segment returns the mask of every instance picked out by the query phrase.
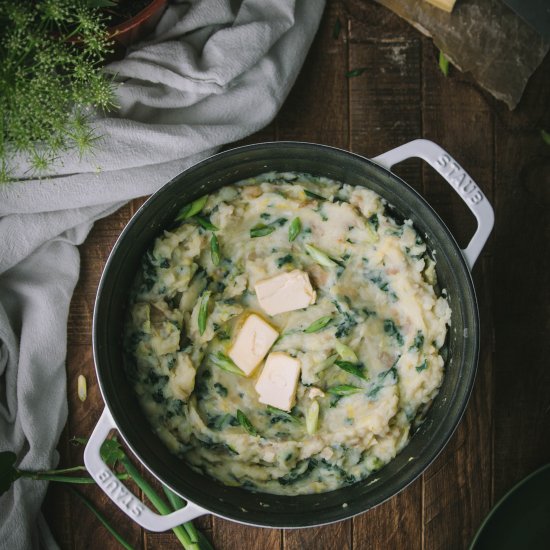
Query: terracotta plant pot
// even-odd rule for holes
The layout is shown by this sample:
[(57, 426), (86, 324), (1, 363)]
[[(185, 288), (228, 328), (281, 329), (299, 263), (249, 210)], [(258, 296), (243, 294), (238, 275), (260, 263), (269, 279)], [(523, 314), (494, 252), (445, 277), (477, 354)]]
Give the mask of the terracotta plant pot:
[(167, 4), (167, 0), (152, 0), (148, 6), (129, 19), (108, 29), (109, 35), (117, 44), (126, 47), (140, 40), (152, 31), (164, 12)]

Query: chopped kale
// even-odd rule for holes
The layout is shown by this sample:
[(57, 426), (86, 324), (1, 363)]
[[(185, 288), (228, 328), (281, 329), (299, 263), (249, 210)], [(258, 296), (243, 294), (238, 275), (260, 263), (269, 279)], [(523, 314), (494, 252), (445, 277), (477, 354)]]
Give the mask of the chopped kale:
[(290, 254), (284, 255), (286, 256), (281, 257), (276, 260), (277, 267), (281, 268), (283, 265), (288, 264), (292, 264), (294, 260), (293, 256)]
[(341, 338), (341, 337), (349, 335), (352, 329), (357, 325), (357, 321), (346, 311), (342, 311), (342, 318), (341, 322), (337, 325), (337, 329), (335, 334), (336, 338)]
[(221, 414), (208, 417), (207, 428), (219, 431), (230, 425), (236, 425), (232, 423), (235, 422), (238, 426), (238, 423), (235, 417), (228, 413), (224, 414)]
[(221, 384), (217, 382), (215, 384), (214, 382), (214, 387), (217, 393), (222, 397), (227, 397), (228, 393), (228, 391), (226, 387)]
[[(180, 334), (179, 347), (179, 351), (182, 351), (192, 344), (191, 340), (184, 330), (182, 330)], [(173, 368), (170, 366), (169, 364), (169, 368)]]
[(299, 419), (295, 415), (283, 410), (277, 408), (272, 406), (267, 406), (267, 413), (271, 416), (270, 423), (275, 424), (279, 422), (286, 423), (292, 422), (295, 423), (300, 424)]
[(368, 280), (374, 284), (381, 290), (384, 292), (388, 292), (389, 287), (389, 283), (383, 279), (380, 275), (374, 275), (369, 277), (368, 276)]
[(413, 349), (419, 350), (423, 347), (424, 343), (424, 336), (422, 332), (423, 331), (418, 331), (413, 342), (413, 343), (409, 349), (410, 350), (415, 350)]
[(379, 385), (375, 385), (368, 393), (367, 396), (372, 399), (376, 398), (379, 392), (382, 388), (384, 386)]
[(304, 189), (304, 193), (305, 193), (307, 197), (320, 201), (326, 201), (329, 200), (325, 197), (311, 191), (307, 189)]
[(238, 455), (239, 453), (234, 449), (228, 445), (224, 443), (213, 442), (212, 440), (205, 440), (197, 438), (198, 443), (203, 447), (210, 450), (217, 452), (233, 455)]
[(148, 383), (152, 385), (154, 385), (160, 382), (162, 382), (166, 383), (168, 380), (168, 376), (162, 375), (157, 374), (155, 371), (151, 369), (148, 374), (147, 379)]
[(141, 340), (144, 338), (145, 334), (143, 331), (138, 330), (131, 333), (127, 343), (128, 351), (132, 353), (134, 353)]
[(389, 376), (391, 376), (393, 385), (397, 382), (398, 378), (398, 374), (397, 370), (395, 366), (392, 366), (391, 368), (387, 370), (380, 373), (379, 373), (378, 377), (382, 380), (383, 380)]
[(195, 384), (194, 392), (193, 392), (197, 399), (197, 400), (201, 400), (202, 398), (208, 394), (208, 386), (202, 379)]
[(277, 479), (281, 485), (291, 485), (295, 483), (308, 477), (317, 466), (317, 461), (312, 458), (300, 461), (289, 473)]
[(421, 372), (427, 369), (428, 367), (427, 361), (425, 359), (422, 364), (416, 367), (416, 371), (419, 372)]
[(385, 333), (392, 337), (396, 339), (397, 342), (401, 347), (404, 343), (403, 336), (399, 330), (396, 326), (393, 320), (387, 318), (384, 322), (384, 329)]
[(336, 407), (338, 403), (343, 397), (342, 395), (332, 395), (331, 398), (329, 405), (330, 408), (332, 408)]
[(392, 219), (398, 226), (402, 226), (405, 222), (405, 218), (399, 212), (396, 208), (391, 205), (386, 203), (384, 207), (384, 214), (388, 217)]
[(346, 485), (347, 484), (355, 483), (356, 479), (352, 474), (348, 474), (345, 470), (336, 464), (330, 462), (325, 459), (321, 459), (319, 466), (325, 469), (330, 471), (334, 471), (338, 473)]
[(375, 213), (368, 218), (368, 223), (370, 223), (374, 230), (377, 231), (379, 227), (379, 222), (378, 215)]
[(165, 401), (165, 397), (162, 389), (157, 389), (152, 395), (153, 400), (157, 403), (162, 403)]

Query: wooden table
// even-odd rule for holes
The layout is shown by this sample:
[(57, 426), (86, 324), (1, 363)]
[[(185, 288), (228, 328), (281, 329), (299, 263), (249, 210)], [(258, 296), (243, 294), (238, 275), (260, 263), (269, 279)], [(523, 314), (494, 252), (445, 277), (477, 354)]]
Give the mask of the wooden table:
[[(472, 80), (451, 67), (448, 79), (438, 69), (433, 43), (374, 1), (329, 1), (321, 26), (296, 84), (274, 123), (245, 141), (300, 140), (330, 144), (371, 157), (417, 137), (432, 139), (448, 149), (476, 180), (496, 208), (495, 232), (474, 269), (482, 326), (482, 347), (476, 384), (464, 418), (444, 451), (419, 479), (385, 504), (350, 520), (317, 529), (281, 531), (246, 527), (208, 516), (196, 521), (219, 550), (289, 549), (465, 548), (492, 505), (519, 479), (550, 460), (549, 273), (550, 147), (541, 140), (540, 128), (550, 129), (550, 55), (532, 78), (519, 107), (513, 112), (478, 88)], [(67, 361), (69, 420), (59, 447), (63, 464), (79, 464), (82, 451), (67, 442), (72, 435), (88, 436), (104, 407), (95, 378), (91, 348), (91, 316), (98, 279), (113, 243), (142, 200), (134, 201), (96, 225), (81, 250), (82, 272), (72, 303), (68, 328), (68, 357)], [(91, 514), (62, 487), (51, 487), (44, 509), (61, 548), (117, 548), (117, 543)], [(426, 197), (464, 246), (475, 229), (474, 218), (459, 199), (428, 166), (409, 160), (396, 171)], [(85, 491), (136, 548), (178, 548), (177, 540), (171, 533), (155, 534), (145, 532), (120, 513), (94, 486)], [(83, 404), (77, 398), (76, 381), (79, 373), (88, 377), (89, 397)], [(344, 73), (359, 66), (367, 68), (362, 75), (347, 79)], [(332, 35), (338, 18), (342, 24), (338, 39)]]

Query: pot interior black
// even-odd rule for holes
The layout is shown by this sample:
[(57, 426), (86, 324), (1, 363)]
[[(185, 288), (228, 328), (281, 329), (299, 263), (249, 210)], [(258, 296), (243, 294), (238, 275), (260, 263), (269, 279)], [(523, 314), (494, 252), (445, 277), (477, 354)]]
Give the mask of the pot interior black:
[[(94, 350), (98, 376), (104, 399), (124, 439), (137, 456), (158, 478), (184, 497), (221, 516), (244, 523), (275, 527), (296, 527), (317, 525), (343, 519), (364, 511), (382, 502), (408, 485), (431, 463), (451, 436), (463, 413), (473, 384), (477, 363), (479, 338), (477, 305), (470, 275), (458, 246), (443, 223), (425, 201), (409, 186), (397, 177), (368, 160), (348, 152), (324, 146), (304, 143), (281, 142), (247, 146), (222, 153), (200, 163), (178, 176), (148, 200), (128, 224), (111, 253), (99, 289), (94, 316)], [(369, 479), (339, 490), (323, 494), (288, 497), (249, 492), (242, 489), (227, 487), (193, 471), (168, 451), (150, 428), (127, 382), (122, 365), (121, 334), (129, 288), (138, 268), (142, 255), (162, 229), (170, 225), (180, 207), (204, 194), (247, 177), (271, 170), (305, 172), (371, 188), (385, 198), (406, 218), (410, 218), (425, 237), (430, 249), (436, 253), (437, 272), (441, 287), (447, 290), (452, 310), (452, 324), (449, 336), (446, 372), (441, 389), (426, 418), (405, 449), (395, 459)]]

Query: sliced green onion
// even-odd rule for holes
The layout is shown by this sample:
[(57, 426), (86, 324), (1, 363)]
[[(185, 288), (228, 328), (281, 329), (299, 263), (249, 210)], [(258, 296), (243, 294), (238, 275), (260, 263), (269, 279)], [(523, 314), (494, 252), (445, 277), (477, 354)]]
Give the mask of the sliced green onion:
[(337, 40), (339, 36), (341, 28), (341, 22), (339, 18), (337, 18), (333, 27), (332, 36), (334, 40)]
[(448, 76), (449, 68), (449, 62), (445, 55), (441, 50), (439, 53), (439, 67), (441, 71), (446, 77)]
[(209, 359), (213, 364), (219, 368), (228, 372), (242, 376), (245, 376), (245, 374), (228, 356), (221, 352), (217, 352), (216, 354), (210, 354)]
[(206, 324), (208, 313), (208, 305), (211, 292), (210, 291), (206, 291), (202, 293), (200, 305), (199, 307), (198, 322), (199, 331), (201, 335), (205, 332), (206, 328)]
[(219, 229), (218, 227), (211, 223), (209, 219), (203, 216), (196, 216), (196, 219), (199, 224), (204, 228), (211, 231), (218, 231)]
[(321, 201), (326, 201), (329, 200), (325, 197), (318, 194), (307, 189), (304, 189), (304, 193), (310, 198)]
[(357, 387), (352, 385), (338, 385), (327, 389), (327, 392), (333, 395), (340, 396), (346, 396), (358, 393), (362, 391), (362, 388)]
[(361, 67), (349, 71), (345, 73), (346, 78), (351, 78), (359, 76), (363, 74), (367, 69), (366, 67)]
[[(366, 225), (364, 226), (366, 231), (368, 234), (368, 242), (373, 243), (377, 242), (379, 238), (377, 231), (378, 225), (378, 218), (376, 214), (375, 214), (368, 219)], [(375, 219), (376, 221), (375, 223), (371, 222), (371, 219)], [(374, 215), (377, 218), (373, 218)]]
[(314, 333), (319, 331), (326, 327), (332, 320), (332, 316), (325, 316), (316, 320), (303, 331), (305, 333)]
[(184, 206), (178, 213), (176, 217), (176, 221), (181, 221), (189, 218), (201, 212), (205, 205), (208, 199), (208, 195), (205, 195), (189, 204)]
[(302, 230), (302, 225), (299, 216), (292, 221), (289, 227), (289, 235), (288, 237), (290, 242), (294, 241)]
[(349, 361), (347, 362), (357, 363), (358, 361), (357, 355), (355, 353), (350, 347), (338, 341), (336, 341), (335, 347), (336, 351), (343, 361)]
[(77, 391), (79, 399), (83, 402), (86, 400), (87, 396), (87, 386), (86, 379), (83, 375), (79, 375), (78, 377), (77, 384)]
[(259, 434), (250, 421), (243, 412), (239, 409), (237, 411), (237, 419), (239, 423), (250, 435), (254, 436), (258, 436)]
[(284, 417), (286, 419), (295, 423), (300, 424), (300, 420), (293, 415), (288, 412), (273, 406), (269, 405), (268, 405), (266, 409), (270, 414)]
[(307, 252), (312, 258), (315, 261), (322, 266), (328, 267), (332, 267), (338, 265), (338, 264), (325, 253), (313, 246), (305, 243), (305, 248)]
[(319, 404), (317, 400), (313, 400), (308, 409), (306, 413), (306, 429), (308, 434), (312, 435), (316, 433), (318, 427), (319, 409)]
[(348, 361), (336, 360), (335, 363), (339, 368), (364, 380), (367, 380), (367, 378), (359, 365)]
[(210, 243), (211, 257), (212, 261), (215, 266), (219, 265), (220, 261), (220, 254), (219, 243), (216, 235), (212, 234), (211, 240)]
[(250, 229), (250, 237), (253, 238), (261, 237), (266, 236), (270, 234), (275, 231), (275, 227), (271, 225), (259, 224)]
[(90, 500), (82, 494), (71, 487), (67, 488), (83, 502), (86, 507), (95, 515), (100, 522), (111, 534), (122, 547), (128, 550), (133, 550), (133, 546), (124, 539), (115, 529), (109, 522), (107, 518), (94, 506)]
[(427, 369), (428, 367), (426, 359), (422, 364), (416, 367), (416, 371), (418, 372), (422, 372), (422, 371)]

